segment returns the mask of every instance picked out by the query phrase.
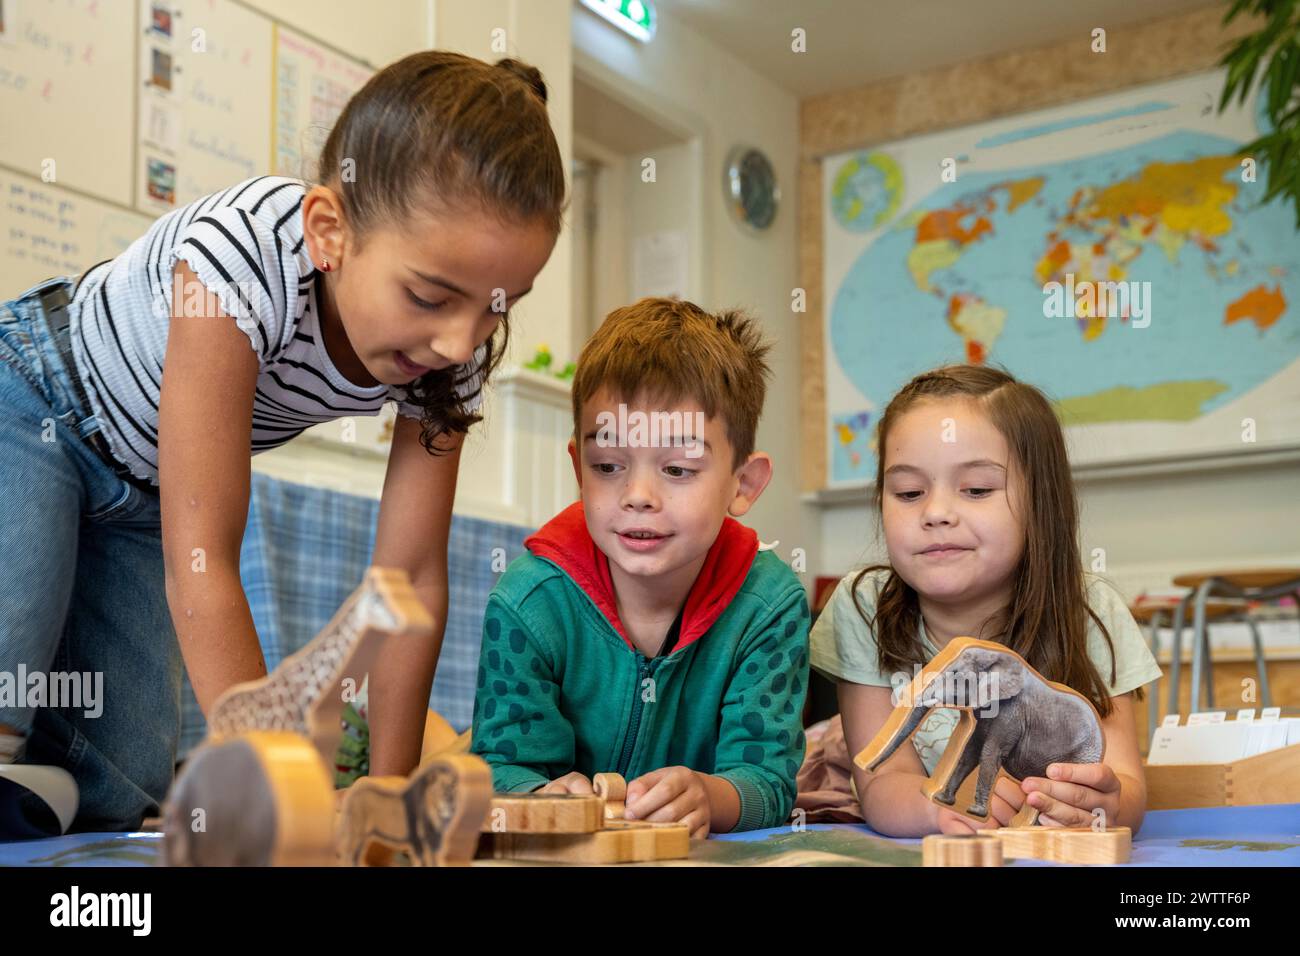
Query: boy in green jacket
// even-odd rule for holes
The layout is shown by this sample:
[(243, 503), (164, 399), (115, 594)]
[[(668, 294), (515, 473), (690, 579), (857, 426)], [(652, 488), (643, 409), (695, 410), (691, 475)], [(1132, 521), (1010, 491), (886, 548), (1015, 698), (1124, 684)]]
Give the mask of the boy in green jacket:
[(808, 609), (802, 584), (774, 552), (759, 549), (756, 533), (735, 520), (750, 509), (771, 478), (771, 459), (753, 447), (769, 371), (764, 359), (769, 349), (751, 320), (734, 311), (715, 316), (678, 299), (645, 299), (611, 313), (581, 352), (573, 385), (575, 439), (568, 443), (582, 497), (524, 542), (528, 553), (512, 562), (491, 594), (486, 609), (471, 748), (491, 765), (496, 791), (592, 793), (592, 775), (613, 770), (628, 779), (627, 818), (689, 824), (692, 835), (779, 826), (790, 817), (804, 746), (801, 718), (808, 679)]

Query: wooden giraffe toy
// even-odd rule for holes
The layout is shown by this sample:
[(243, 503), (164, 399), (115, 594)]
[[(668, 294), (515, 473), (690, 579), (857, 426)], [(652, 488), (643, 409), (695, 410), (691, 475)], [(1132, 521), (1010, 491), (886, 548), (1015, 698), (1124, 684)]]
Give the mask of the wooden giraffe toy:
[(309, 739), (327, 765), (332, 767), (340, 740), (345, 680), (355, 693), (374, 661), (383, 638), (418, 640), (432, 635), (433, 620), (414, 592), (405, 571), (373, 567), (368, 569), (362, 583), (315, 638), (302, 648), (284, 659), (268, 677), (232, 686), (218, 698), (208, 722), (208, 739), (226, 737), (248, 730), (287, 730)]
[(402, 570), (369, 568), (361, 584), (319, 634), (264, 678), (236, 685), (222, 694), (212, 709), (207, 740), (190, 755), (167, 796), (163, 820), (165, 862), (174, 865), (327, 865), (334, 860), (334, 795), (331, 773), (340, 738), (345, 679), (358, 688), (385, 638), (419, 640), (431, 635), (433, 621)]

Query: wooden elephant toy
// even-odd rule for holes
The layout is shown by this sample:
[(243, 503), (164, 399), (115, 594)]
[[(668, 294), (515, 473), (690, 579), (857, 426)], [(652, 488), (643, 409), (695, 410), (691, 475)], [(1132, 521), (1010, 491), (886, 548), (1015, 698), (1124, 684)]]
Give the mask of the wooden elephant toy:
[[(1030, 776), (1044, 777), (1050, 763), (1096, 763), (1104, 756), (1105, 742), (1099, 715), (1089, 700), (1066, 685), (1046, 680), (1018, 654), (999, 643), (967, 637), (953, 638), (899, 694), (893, 713), (867, 747), (854, 759), (859, 768), (874, 771), (913, 735), (934, 707), (959, 709), (959, 721), (923, 793), (933, 801), (982, 822), (988, 820), (991, 796), (997, 776), (1005, 775), (1017, 783)], [(967, 808), (956, 807), (958, 787), (978, 768), (973, 800)], [(1038, 813), (1026, 802), (1012, 825), (1032, 825)]]

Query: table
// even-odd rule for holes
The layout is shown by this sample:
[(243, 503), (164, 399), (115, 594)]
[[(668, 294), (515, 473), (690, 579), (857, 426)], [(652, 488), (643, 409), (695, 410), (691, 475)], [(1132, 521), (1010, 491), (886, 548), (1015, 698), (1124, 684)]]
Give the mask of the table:
[[(1195, 867), (1300, 866), (1300, 803), (1292, 804), (1149, 811), (1134, 841), (1130, 867), (1180, 866)], [(693, 845), (691, 860), (660, 865), (920, 865), (920, 839), (886, 839), (862, 824), (811, 824), (799, 832), (788, 827), (721, 835)], [(159, 855), (160, 834), (91, 833), (40, 840), (0, 844), (0, 866), (153, 866)], [(1008, 866), (1053, 866), (1057, 864), (1031, 860), (1009, 861)]]

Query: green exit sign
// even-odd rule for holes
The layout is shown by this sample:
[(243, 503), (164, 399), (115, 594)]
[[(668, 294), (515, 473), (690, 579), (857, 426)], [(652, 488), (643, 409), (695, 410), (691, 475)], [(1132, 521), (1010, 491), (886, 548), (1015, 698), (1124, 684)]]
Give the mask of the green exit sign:
[(643, 42), (649, 42), (655, 34), (656, 15), (651, 0), (581, 0), (581, 4), (616, 27)]

